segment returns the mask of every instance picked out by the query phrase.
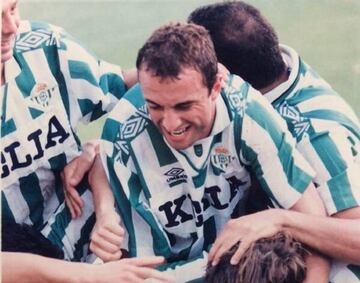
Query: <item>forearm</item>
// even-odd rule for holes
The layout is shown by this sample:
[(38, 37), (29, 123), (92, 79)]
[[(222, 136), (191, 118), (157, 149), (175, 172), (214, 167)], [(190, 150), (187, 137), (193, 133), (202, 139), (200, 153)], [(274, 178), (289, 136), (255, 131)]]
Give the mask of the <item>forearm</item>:
[(96, 215), (100, 215), (105, 213), (110, 210), (113, 211), (114, 207), (115, 200), (109, 184), (107, 178), (105, 171), (102, 165), (101, 159), (98, 154), (95, 159), (94, 163), (89, 175), (89, 182), (92, 188), (95, 209)]
[(43, 257), (37, 255), (22, 253), (2, 252), (2, 283), (15, 283), (19, 282), (26, 283), (79, 283), (91, 282), (86, 279), (91, 278), (88, 265), (81, 263), (72, 263), (65, 261)]
[(283, 211), (284, 219), (284, 229), (290, 232), (293, 237), (313, 248), (316, 249), (329, 256), (340, 260), (356, 264), (360, 264), (360, 219), (340, 219), (310, 215), (292, 211)]
[(306, 273), (306, 277), (303, 283), (311, 283), (315, 282), (320, 283), (328, 283), (329, 281), (329, 276), (331, 265), (329, 260), (320, 255), (313, 251), (312, 250), (308, 256), (307, 255), (306, 260), (305, 259), (307, 269)]

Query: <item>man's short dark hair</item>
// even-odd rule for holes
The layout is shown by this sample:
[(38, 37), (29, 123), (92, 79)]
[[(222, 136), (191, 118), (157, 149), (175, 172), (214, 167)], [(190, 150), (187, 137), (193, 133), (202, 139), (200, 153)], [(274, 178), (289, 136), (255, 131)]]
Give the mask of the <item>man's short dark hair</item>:
[(229, 69), (230, 73), (237, 74), (252, 85), (256, 89), (264, 88), (274, 82), (286, 69), (285, 64), (281, 56), (278, 38), (276, 33), (270, 23), (263, 17), (258, 9), (242, 1), (233, 1), (229, 2), (215, 4), (204, 6), (197, 9), (190, 14), (188, 21), (203, 26), (208, 30), (213, 41), (219, 62)]
[(180, 23), (171, 23), (161, 27), (155, 31), (139, 51), (136, 62), (138, 70), (143, 69), (150, 72), (155, 76), (165, 79), (169, 79), (173, 80), (177, 79), (183, 68), (191, 67), (198, 71), (202, 74), (204, 86), (211, 90), (216, 80), (217, 68), (217, 60), (213, 44), (207, 31), (203, 27), (192, 24)]
[(1, 250), (7, 252), (19, 252), (30, 253), (40, 255), (47, 257), (60, 259), (64, 259), (63, 251), (52, 243), (33, 227), (25, 224), (21, 224), (6, 222), (2, 222), (1, 246)]
[(231, 265), (230, 260), (237, 249), (238, 245), (236, 245), (227, 253), (222, 256), (219, 262), (216, 266), (209, 265), (206, 272), (205, 282), (210, 283), (216, 283), (220, 282), (225, 283), (301, 283), (305, 278), (306, 271), (305, 260), (306, 251), (299, 242), (296, 241), (287, 234), (279, 233), (270, 238), (264, 238), (257, 241), (244, 253), (237, 265)]

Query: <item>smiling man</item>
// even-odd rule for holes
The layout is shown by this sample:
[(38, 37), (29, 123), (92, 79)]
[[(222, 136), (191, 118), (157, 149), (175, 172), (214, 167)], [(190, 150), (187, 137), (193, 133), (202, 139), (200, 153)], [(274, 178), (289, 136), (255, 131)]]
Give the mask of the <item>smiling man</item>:
[[(129, 256), (163, 255), (168, 262), (160, 268), (173, 273), (179, 282), (186, 282), (203, 277), (207, 262), (217, 263), (222, 253), (240, 241), (239, 247), (232, 260), (233, 265), (238, 262), (242, 252), (252, 242), (260, 238), (270, 236), (277, 232), (277, 222), (271, 221), (272, 211), (243, 217), (244, 207), (251, 185), (251, 175), (256, 177), (267, 194), (282, 207), (324, 216), (324, 208), (311, 182), (312, 170), (294, 148), (294, 142), (281, 119), (263, 97), (237, 76), (232, 76), (225, 86), (217, 69), (217, 61), (212, 43), (206, 30), (197, 25), (176, 23), (163, 26), (155, 31), (139, 51), (137, 61), (138, 75), (140, 84), (128, 92), (106, 120), (102, 136), (101, 155), (115, 199), (116, 205), (127, 232), (124, 237), (123, 248), (129, 251)], [(308, 282), (327, 282), (328, 264), (321, 258), (312, 255), (308, 260)], [(101, 241), (97, 241), (96, 246), (105, 253), (116, 248), (110, 234)], [(112, 207), (108, 197), (107, 205), (96, 198), (97, 207)], [(223, 229), (233, 231), (232, 235), (221, 233)]]

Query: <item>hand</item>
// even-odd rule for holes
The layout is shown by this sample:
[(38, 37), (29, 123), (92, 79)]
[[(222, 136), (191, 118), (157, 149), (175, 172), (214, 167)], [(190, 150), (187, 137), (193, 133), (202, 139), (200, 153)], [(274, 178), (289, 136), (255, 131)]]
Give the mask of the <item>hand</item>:
[(120, 224), (121, 221), (119, 216), (115, 210), (112, 209), (105, 213), (100, 216), (97, 215), (97, 220), (92, 233), (91, 237), (90, 250), (96, 254), (100, 258), (105, 262), (113, 261), (120, 259), (122, 255), (121, 250), (121, 246), (123, 239), (124, 231)]
[(60, 175), (61, 175), (62, 180), (64, 187), (65, 201), (70, 211), (72, 219), (74, 219), (81, 216), (82, 210), (84, 203), (82, 199), (76, 189), (76, 187), (80, 182), (83, 178), (85, 174), (89, 171), (94, 161), (96, 155), (98, 151), (98, 143), (94, 141), (90, 141), (83, 145), (83, 151), (80, 156), (75, 158), (68, 164), (64, 168)]
[(167, 274), (156, 270), (153, 268), (165, 262), (163, 257), (145, 257), (143, 258), (134, 258), (124, 259), (99, 265), (94, 265), (95, 272), (91, 274), (93, 282), (120, 283), (120, 282), (133, 283), (144, 282), (144, 280), (149, 279), (155, 280), (157, 282), (175, 282), (175, 279)]
[(282, 231), (281, 209), (269, 209), (257, 213), (251, 214), (234, 219), (231, 220), (225, 225), (223, 230), (217, 238), (209, 253), (208, 259), (214, 266), (218, 263), (222, 255), (240, 241), (239, 247), (231, 259), (230, 264), (236, 265), (245, 251), (249, 248), (252, 243), (262, 238), (270, 237)]

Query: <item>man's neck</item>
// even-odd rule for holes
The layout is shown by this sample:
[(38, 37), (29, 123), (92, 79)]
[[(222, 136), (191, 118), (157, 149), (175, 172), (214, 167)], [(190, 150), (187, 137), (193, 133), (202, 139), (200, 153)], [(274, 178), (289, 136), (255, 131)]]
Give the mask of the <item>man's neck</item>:
[(272, 83), (267, 86), (264, 87), (257, 90), (260, 91), (263, 95), (265, 94), (272, 90), (281, 84), (287, 81), (289, 77), (289, 73), (287, 69), (285, 69), (279, 77)]

